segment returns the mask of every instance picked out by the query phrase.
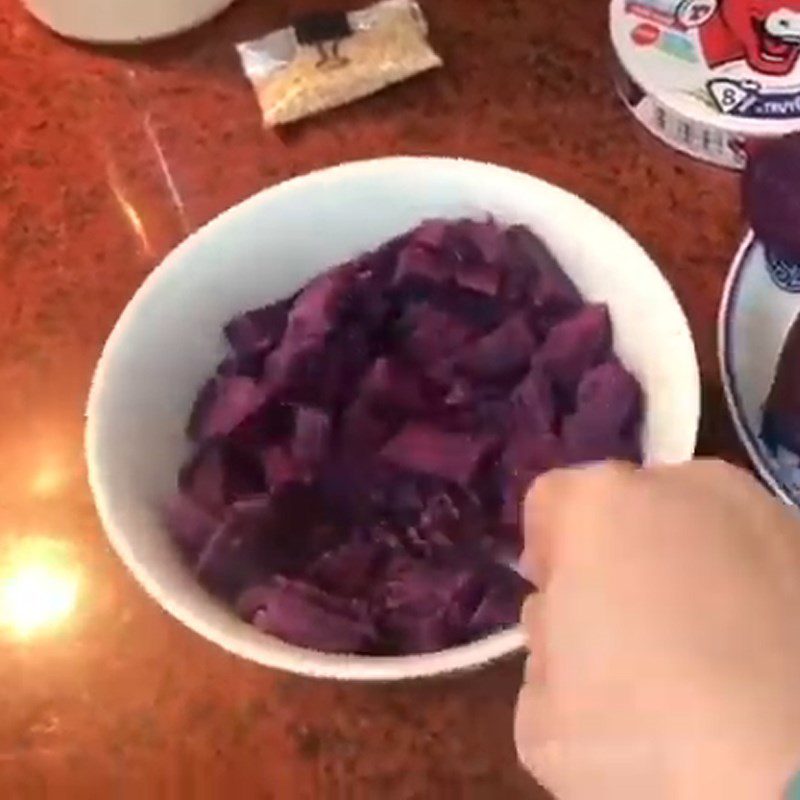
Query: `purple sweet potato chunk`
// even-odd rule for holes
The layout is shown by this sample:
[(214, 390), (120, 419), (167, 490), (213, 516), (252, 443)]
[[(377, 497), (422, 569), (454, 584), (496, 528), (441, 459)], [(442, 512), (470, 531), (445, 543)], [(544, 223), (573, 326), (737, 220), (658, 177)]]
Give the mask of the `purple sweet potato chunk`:
[(378, 451), (388, 440), (397, 429), (398, 425), (394, 418), (390, 415), (380, 413), (365, 396), (361, 395), (354, 400), (342, 413), (340, 432), (340, 445), (342, 449), (352, 453), (360, 453), (364, 455), (371, 455)]
[(458, 224), (458, 232), (472, 244), (483, 262), (489, 264), (497, 264), (505, 254), (507, 245), (502, 227), (492, 220), (481, 221), (465, 220)]
[(616, 362), (608, 362), (598, 366), (584, 374), (578, 389), (576, 412), (564, 419), (562, 435), (567, 459), (572, 463), (590, 462), (606, 459), (619, 459), (639, 462), (641, 458), (639, 439), (639, 422), (642, 412), (642, 399), (640, 386), (634, 377)]
[(437, 250), (441, 249), (445, 241), (446, 236), (452, 223), (441, 219), (431, 219), (423, 222), (419, 227), (415, 229), (410, 238), (412, 243), (432, 249)]
[[(195, 570), (198, 577), (205, 585), (224, 596), (228, 596), (244, 583), (257, 579), (265, 569), (263, 558), (264, 546), (268, 539), (268, 529), (274, 522), (271, 497), (265, 495), (236, 503), (229, 508), (222, 522), (206, 541), (195, 562)], [(272, 567), (279, 569), (281, 565), (276, 558), (272, 560)]]
[(298, 339), (308, 336), (317, 336), (328, 332), (334, 325), (337, 315), (345, 300), (348, 290), (356, 279), (357, 272), (348, 264), (320, 275), (311, 281), (299, 294), (288, 316), (285, 338)]
[(563, 464), (564, 460), (563, 448), (558, 437), (549, 432), (539, 433), (521, 430), (514, 436), (509, 438), (506, 448), (503, 453), (502, 462), (511, 477), (522, 475), (528, 480), (533, 476), (543, 473)]
[(246, 377), (258, 380), (262, 379), (264, 368), (264, 351), (255, 350), (250, 352), (233, 353), (224, 359), (217, 367), (217, 375), (225, 377), (236, 376)]
[(758, 238), (775, 254), (789, 260), (800, 260), (800, 193), (796, 190), (800, 182), (800, 136), (795, 133), (785, 137), (762, 141), (748, 159), (742, 182), (742, 194), (745, 213)]
[(445, 617), (449, 625), (452, 637), (458, 642), (466, 641), (472, 638), (471, 621), (485, 594), (490, 583), (487, 579), (489, 572), (485, 554), (459, 550), (458, 555), (452, 554), (452, 561), (459, 564), (465, 576), (446, 600)]
[(455, 630), (448, 609), (475, 579), (475, 575), (465, 568), (433, 565), (423, 560), (398, 556), (389, 567), (381, 595), (383, 611), (381, 615), (381, 625), (386, 629), (400, 652), (413, 653), (432, 652), (441, 650), (457, 642), (461, 631)]
[(440, 609), (421, 615), (412, 610), (397, 609), (388, 616), (384, 625), (394, 649), (404, 654), (418, 654), (439, 652), (457, 643), (457, 639), (452, 630), (444, 610)]
[(227, 503), (235, 503), (241, 500), (245, 500), (255, 495), (263, 494), (266, 488), (263, 469), (259, 453), (241, 449), (232, 445), (226, 449), (226, 457), (224, 463), (226, 472), (225, 491)]
[(192, 458), (179, 472), (179, 486), (189, 496), (202, 506), (217, 513), (230, 503), (264, 491), (264, 480), (258, 456), (222, 440), (209, 440), (200, 447)]
[(498, 294), (502, 283), (503, 273), (501, 266), (495, 263), (475, 262), (470, 262), (456, 265), (455, 278), (458, 285), (465, 289), (469, 289), (483, 294), (492, 297)]
[(588, 305), (572, 316), (554, 326), (545, 340), (539, 353), (542, 363), (551, 376), (559, 389), (570, 394), (575, 391), (582, 375), (589, 369), (607, 358), (610, 354), (611, 342), (611, 328), (607, 305)]
[(456, 225), (452, 234), (448, 237), (451, 251), (450, 258), (455, 264), (455, 279), (458, 286), (492, 297), (498, 294), (502, 285), (505, 268), (501, 261), (506, 248), (503, 230), (491, 220), (482, 222), (466, 220)]
[(285, 378), (284, 393), (297, 403), (323, 406), (331, 410), (348, 401), (352, 396), (364, 372), (369, 368), (371, 356), (369, 344), (364, 331), (358, 327), (349, 326), (329, 335), (324, 344), (297, 359), (294, 367)]
[(217, 436), (227, 436), (268, 401), (268, 392), (265, 386), (250, 377), (237, 376), (217, 376), (202, 389), (194, 408), (190, 420), (189, 431), (192, 438), (202, 440)]
[(774, 451), (781, 445), (800, 456), (800, 368), (800, 316), (794, 322), (783, 345), (776, 372), (764, 409), (762, 428), (762, 437), (769, 448)]
[(404, 352), (412, 359), (422, 364), (430, 364), (451, 355), (471, 338), (473, 330), (456, 317), (426, 304), (418, 304), (407, 310), (404, 316), (404, 323), (408, 332), (403, 345)]
[(595, 417), (603, 420), (606, 425), (619, 431), (631, 430), (638, 423), (642, 413), (642, 394), (640, 385), (633, 375), (629, 372), (617, 361), (610, 361), (598, 365), (584, 374), (579, 385), (577, 395), (577, 410), (583, 413), (592, 413)]
[(472, 335), (465, 337), (468, 339), (490, 331), (502, 323), (509, 311), (508, 307), (500, 298), (491, 296), (484, 293), (460, 288), (456, 285), (445, 287), (441, 290), (430, 293), (428, 300), (429, 304), (439, 311), (458, 321), (471, 331)]
[(418, 525), (421, 532), (428, 540), (436, 536), (443, 536), (445, 541), (451, 541), (451, 537), (461, 521), (462, 513), (459, 502), (454, 499), (452, 494), (444, 490), (433, 493), (427, 497), (420, 511)]
[(511, 393), (510, 402), (510, 418), (513, 428), (528, 433), (538, 434), (552, 431), (555, 425), (557, 413), (552, 379), (539, 358), (535, 357), (530, 363), (528, 372)]
[(381, 457), (394, 465), (411, 471), (434, 476), (464, 486), (468, 485), (483, 459), (496, 444), (496, 439), (491, 436), (475, 433), (449, 432), (422, 422), (409, 422), (381, 449)]
[(251, 588), (242, 594), (236, 603), (239, 613), (261, 630), (295, 645), (333, 653), (361, 653), (370, 651), (377, 638), (377, 632), (365, 609), (355, 603), (348, 603), (309, 584), (299, 581), (276, 577), (269, 583)]
[(373, 541), (352, 540), (344, 543), (337, 548), (323, 554), (310, 568), (307, 577), (322, 588), (345, 597), (366, 596), (371, 588), (386, 552), (381, 545)]
[[(543, 240), (523, 226), (511, 226), (506, 234), (508, 252), (509, 274), (512, 278), (516, 278), (516, 286), (521, 285), (530, 291), (528, 297), (538, 309), (554, 313), (570, 313), (576, 311), (583, 303), (578, 290), (562, 269)], [(531, 283), (526, 277), (532, 272), (536, 279)]]
[(375, 360), (359, 387), (359, 396), (373, 406), (398, 409), (407, 413), (422, 412), (431, 407), (432, 399), (430, 395), (432, 390), (426, 383), (424, 376), (410, 365), (396, 358), (383, 357)]
[(273, 381), (284, 382), (307, 354), (318, 351), (327, 336), (334, 328), (348, 298), (348, 294), (356, 279), (358, 272), (349, 264), (318, 276), (301, 291), (288, 314), (285, 332), (280, 344), (269, 356), (265, 366), (265, 372)]
[(288, 306), (287, 302), (283, 301), (250, 311), (235, 317), (224, 327), (224, 334), (238, 355), (256, 352), (263, 353), (273, 348), (280, 340), (286, 325)]
[(482, 598), (469, 623), (473, 635), (485, 635), (493, 631), (519, 623), (522, 603), (531, 590), (530, 585), (514, 571), (507, 567), (497, 566), (492, 575), (492, 580), (488, 589)]
[(189, 439), (196, 441), (200, 439), (210, 410), (215, 402), (218, 390), (218, 384), (219, 378), (216, 376), (207, 380), (199, 390), (192, 406), (186, 428), (186, 434)]
[(309, 480), (309, 471), (305, 464), (301, 463), (293, 453), (283, 445), (277, 444), (268, 447), (262, 454), (263, 467), (267, 483), (272, 490), (276, 492), (288, 486), (305, 483)]
[(395, 275), (395, 283), (400, 283), (407, 280), (416, 280), (431, 281), (435, 283), (445, 283), (452, 277), (452, 266), (437, 253), (428, 247), (412, 242), (399, 253)]
[(201, 447), (179, 473), (179, 487), (196, 502), (205, 508), (212, 511), (219, 511), (224, 507), (227, 501), (226, 484), (226, 471), (224, 447), (219, 441), (212, 441)]
[(522, 312), (510, 317), (497, 328), (468, 347), (464, 356), (459, 359), (460, 366), (470, 375), (486, 380), (498, 380), (522, 372), (530, 361), (536, 344), (535, 339)]
[(295, 420), (295, 430), (292, 445), (292, 456), (301, 464), (311, 469), (321, 463), (329, 451), (331, 434), (331, 418), (328, 412), (315, 408), (302, 406), (297, 408)]
[(165, 515), (167, 523), (174, 537), (183, 548), (193, 554), (198, 553), (210, 538), (219, 523), (220, 519), (183, 492), (178, 492), (169, 498), (165, 505)]

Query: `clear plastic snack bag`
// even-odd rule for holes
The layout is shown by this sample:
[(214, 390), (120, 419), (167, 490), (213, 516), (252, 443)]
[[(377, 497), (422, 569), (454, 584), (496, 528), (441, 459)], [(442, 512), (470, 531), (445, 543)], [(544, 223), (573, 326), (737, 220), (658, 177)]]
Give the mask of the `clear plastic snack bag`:
[(415, 0), (382, 0), (374, 5), (352, 12), (324, 12), (303, 17), (289, 27), (275, 31), (258, 40), (242, 43), (237, 46), (245, 73), (253, 85), (262, 111), (265, 124), (272, 126), (291, 122), (356, 100), (420, 73), (441, 66), (442, 62), (427, 40), (428, 27), (422, 12)]

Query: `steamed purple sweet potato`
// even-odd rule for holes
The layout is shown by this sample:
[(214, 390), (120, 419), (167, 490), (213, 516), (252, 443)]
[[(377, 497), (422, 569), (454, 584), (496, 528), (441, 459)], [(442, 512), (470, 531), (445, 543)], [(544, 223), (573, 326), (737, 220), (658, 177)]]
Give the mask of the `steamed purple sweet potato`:
[(277, 576), (266, 583), (246, 589), (237, 601), (237, 609), (259, 629), (279, 637), (290, 643), (329, 652), (353, 653), (368, 649), (378, 640), (377, 630), (365, 605), (342, 599), (310, 584)]
[(461, 486), (469, 485), (482, 460), (496, 443), (492, 435), (448, 431), (420, 422), (409, 422), (380, 451), (381, 458), (409, 472), (434, 476)]
[(641, 418), (642, 403), (641, 390), (634, 377), (616, 362), (607, 362), (585, 372), (578, 387), (576, 411), (563, 421), (562, 433), (567, 463), (591, 462), (611, 457), (616, 459), (636, 461), (641, 459), (639, 440), (639, 422)]
[(800, 260), (800, 193), (797, 188), (800, 183), (800, 134), (794, 134), (761, 142), (750, 155), (743, 175), (742, 192), (745, 213), (757, 237), (777, 256), (794, 261)]
[(506, 563), (520, 552), (519, 514), (525, 492), (538, 475), (558, 466), (606, 457), (639, 459), (642, 398), (637, 381), (612, 356), (609, 313), (604, 305), (586, 305), (545, 244), (527, 229), (485, 221), (436, 219), (314, 279), (290, 299), (245, 312), (224, 327), (232, 351), (198, 395), (187, 428), (196, 448), (179, 475), (179, 492), (164, 508), (168, 526), (199, 580), (257, 628), (296, 645), (327, 651), (386, 655), (435, 651), (460, 644), (515, 623), (528, 586)]

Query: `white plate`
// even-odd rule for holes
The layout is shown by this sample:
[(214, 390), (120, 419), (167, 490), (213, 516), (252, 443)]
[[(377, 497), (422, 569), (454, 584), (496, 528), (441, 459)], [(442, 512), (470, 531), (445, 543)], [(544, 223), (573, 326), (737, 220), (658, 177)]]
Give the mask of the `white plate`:
[(178, 467), (188, 454), (183, 429), (196, 392), (224, 353), (220, 329), (236, 312), (289, 295), (316, 273), (376, 246), (428, 218), (495, 215), (501, 222), (525, 224), (544, 238), (587, 299), (608, 302), (615, 331), (615, 349), (642, 384), (648, 402), (642, 445), (648, 462), (675, 462), (690, 458), (694, 450), (699, 413), (699, 375), (688, 324), (667, 282), (645, 252), (621, 227), (573, 195), (527, 175), (488, 164), (440, 158), (389, 158), (348, 164), (303, 176), (266, 190), (230, 209), (177, 247), (145, 281), (117, 322), (97, 367), (88, 404), (86, 446), (90, 481), (99, 513), (114, 548), (145, 589), (172, 615), (206, 638), (252, 661), (300, 673), (344, 679), (395, 679), (425, 676), (475, 667), (521, 648), (525, 641), (521, 630), (509, 629), (468, 645), (426, 655), (386, 658), (324, 654), (292, 646), (265, 635), (240, 620), (199, 586), (182, 562), (163, 525), (159, 504), (174, 490)]
[(781, 450), (776, 454), (771, 453), (761, 438), (762, 410), (772, 384), (783, 344), (791, 326), (800, 311), (800, 265), (790, 263), (775, 257), (750, 232), (743, 241), (733, 261), (723, 296), (719, 317), (719, 353), (725, 393), (737, 431), (752, 461), (765, 482), (786, 502), (800, 505), (800, 459), (789, 451)]

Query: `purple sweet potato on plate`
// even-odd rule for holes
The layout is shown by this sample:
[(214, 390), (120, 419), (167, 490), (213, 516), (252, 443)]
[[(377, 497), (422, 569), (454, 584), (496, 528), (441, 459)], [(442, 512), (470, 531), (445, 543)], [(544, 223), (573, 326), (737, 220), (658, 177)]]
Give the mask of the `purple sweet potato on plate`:
[(756, 235), (773, 253), (790, 260), (800, 260), (800, 194), (797, 189), (800, 184), (800, 135), (792, 134), (787, 136), (761, 142), (748, 159), (742, 182), (742, 194), (745, 213)]
[(800, 368), (800, 316), (794, 322), (782, 347), (775, 376), (764, 407), (762, 427), (762, 437), (769, 448), (774, 451), (778, 446), (782, 446), (800, 456)]
[[(528, 585), (508, 565), (523, 546), (519, 526), (522, 499), (532, 482), (551, 468), (599, 458), (640, 458), (641, 389), (611, 352), (611, 326), (606, 306), (586, 305), (543, 241), (519, 225), (508, 228), (489, 218), (480, 221), (435, 219), (313, 279), (292, 297), (237, 315), (223, 331), (232, 349), (197, 396), (187, 428), (194, 449), (179, 475), (179, 490), (165, 505), (164, 516), (181, 552), (204, 586), (230, 604), (253, 626), (295, 645), (329, 652), (383, 655), (435, 652), (515, 624)], [(794, 386), (784, 379), (776, 384), (764, 419), (775, 428), (794, 417)]]

